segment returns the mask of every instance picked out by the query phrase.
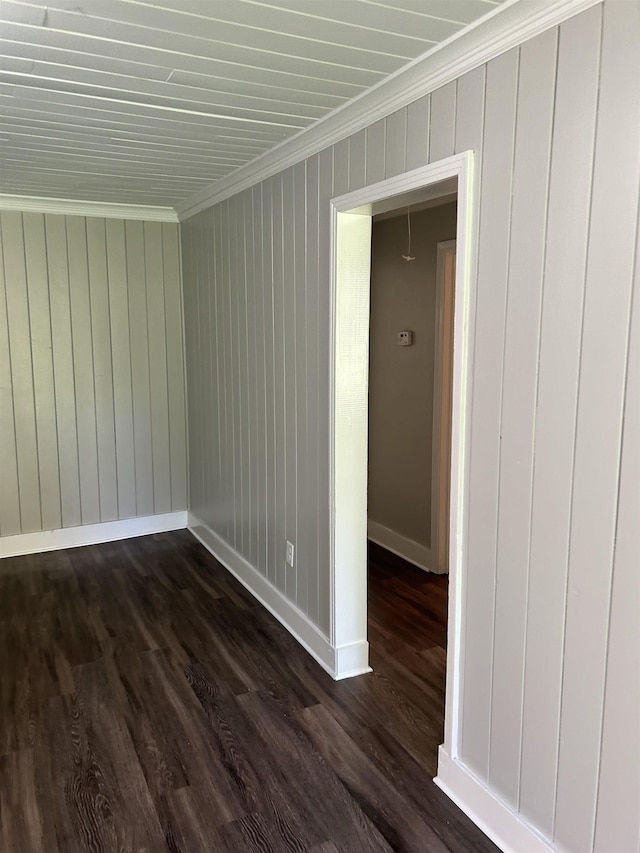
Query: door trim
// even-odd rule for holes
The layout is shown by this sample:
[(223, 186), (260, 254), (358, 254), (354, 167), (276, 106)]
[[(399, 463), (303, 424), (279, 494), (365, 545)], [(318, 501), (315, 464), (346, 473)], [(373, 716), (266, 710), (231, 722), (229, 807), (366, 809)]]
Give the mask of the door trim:
[[(449, 368), (449, 376), (452, 369), (452, 349), (453, 341), (445, 341), (444, 330), (446, 299), (445, 259), (447, 255), (456, 253), (456, 240), (437, 242), (435, 322), (433, 405), (432, 464), (431, 489), (431, 570), (440, 574), (448, 572), (448, 550), (443, 542), (442, 531), (443, 520), (448, 514), (449, 499), (442, 494), (442, 473), (445, 469), (444, 460), (448, 458), (451, 439), (450, 421), (447, 425), (447, 433), (444, 435), (443, 398), (446, 389), (443, 384), (443, 376), (445, 365)], [(447, 450), (443, 452), (443, 440), (447, 442)], [(449, 383), (449, 395), (452, 390)], [(445, 405), (450, 405), (448, 398)]]
[(459, 724), (463, 673), (462, 646), (462, 605), (466, 567), (466, 518), (469, 391), (469, 311), (472, 289), (471, 279), (475, 209), (473, 194), (473, 151), (467, 151), (331, 200), (330, 472), (330, 540), (331, 615), (330, 638), (334, 646), (350, 645), (360, 648), (360, 672), (368, 671), (367, 616), (367, 479), (368, 357), (371, 232), (371, 215), (415, 201), (450, 193), (452, 180), (458, 192), (456, 293), (454, 321), (454, 348), (450, 518), (450, 563), (447, 672), (445, 714), (445, 749), (453, 759), (459, 755), (460, 728)]

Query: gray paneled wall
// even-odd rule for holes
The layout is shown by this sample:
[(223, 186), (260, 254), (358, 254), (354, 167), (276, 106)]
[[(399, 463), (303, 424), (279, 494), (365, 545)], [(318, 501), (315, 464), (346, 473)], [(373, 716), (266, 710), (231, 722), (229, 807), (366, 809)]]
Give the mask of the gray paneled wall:
[(5, 536), (186, 509), (186, 444), (179, 234), (176, 224), (3, 211), (0, 215), (2, 250), (0, 301), (0, 535)]
[[(639, 4), (614, 0), (592, 8), (332, 147), (183, 223), (183, 242), (190, 427), (191, 508), (327, 632), (329, 627), (329, 198), (465, 149), (475, 149), (479, 216), (474, 257), (473, 352), (467, 583), (464, 607), (463, 759), (478, 777), (562, 850), (637, 851), (640, 843), (640, 700), (638, 540), (639, 496), (638, 309), (630, 320), (637, 247), (640, 143)], [(285, 538), (297, 543), (296, 572), (285, 569)]]

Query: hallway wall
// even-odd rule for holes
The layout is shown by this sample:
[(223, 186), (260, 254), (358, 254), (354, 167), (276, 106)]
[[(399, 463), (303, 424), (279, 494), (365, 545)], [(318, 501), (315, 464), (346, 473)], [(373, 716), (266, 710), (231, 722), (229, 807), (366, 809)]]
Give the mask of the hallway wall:
[[(411, 213), (412, 256), (416, 259), (408, 263), (401, 256), (407, 252), (407, 211), (401, 215), (374, 221), (372, 235), (371, 297), (370, 319), (368, 515), (370, 538), (397, 550), (408, 559), (421, 559), (422, 568), (433, 568), (431, 550), (432, 508), (431, 503), (436, 325), (436, 293), (437, 243), (456, 238), (456, 202)], [(396, 341), (396, 332), (406, 328), (415, 332), (413, 346), (400, 348)], [(402, 544), (405, 540), (412, 553), (402, 552)], [(387, 529), (398, 536), (389, 543)]]

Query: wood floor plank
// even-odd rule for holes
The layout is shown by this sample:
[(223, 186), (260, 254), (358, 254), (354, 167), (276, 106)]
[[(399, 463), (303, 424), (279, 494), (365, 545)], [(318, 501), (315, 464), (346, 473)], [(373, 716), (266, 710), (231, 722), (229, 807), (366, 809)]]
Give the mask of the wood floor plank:
[(446, 651), (446, 578), (427, 575), (374, 545), (370, 550), (371, 657), (374, 673), (335, 683), (267, 611), (186, 531), (177, 532), (0, 561), (0, 820), (0, 851), (10, 853), (291, 853), (470, 853), (491, 853), (493, 845), (432, 782), (438, 745), (442, 740)]
[(33, 752), (30, 748), (0, 756), (0, 842), (0, 849), (10, 851), (23, 846), (34, 853), (45, 852), (41, 817), (37, 797), (37, 786)]
[(447, 853), (448, 849), (413, 807), (397, 790), (392, 780), (387, 779), (364, 754), (322, 705), (299, 711), (298, 716), (311, 740), (330, 766), (337, 774), (372, 822), (389, 842), (393, 850), (417, 850), (421, 848), (438, 853)]
[(384, 838), (367, 818), (357, 801), (352, 798), (336, 776), (327, 767), (286, 708), (268, 693), (248, 693), (238, 697), (238, 702), (260, 732), (261, 748), (269, 754), (272, 772), (283, 784), (287, 779), (295, 780), (295, 786), (289, 785), (288, 792), (304, 827), (307, 841), (311, 846), (336, 837), (349, 843), (352, 850), (386, 853), (389, 848)]

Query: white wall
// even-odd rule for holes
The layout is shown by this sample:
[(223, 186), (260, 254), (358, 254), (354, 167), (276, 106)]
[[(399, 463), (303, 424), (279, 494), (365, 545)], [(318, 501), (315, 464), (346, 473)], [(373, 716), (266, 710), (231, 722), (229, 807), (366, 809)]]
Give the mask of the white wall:
[[(183, 225), (192, 510), (327, 633), (329, 629), (329, 198), (465, 149), (475, 149), (479, 212), (474, 259), (473, 353), (467, 578), (464, 590), (464, 671), (461, 760), (488, 788), (562, 851), (637, 851), (640, 840), (640, 675), (638, 548), (638, 305), (631, 310), (634, 277), (637, 286), (638, 183), (640, 175), (639, 4), (607, 0), (314, 156), (188, 220)], [(297, 570), (285, 570), (284, 538), (297, 542)]]
[(0, 215), (1, 258), (0, 271), (0, 533), (2, 537), (78, 526), (186, 509), (186, 438), (178, 228), (177, 224), (3, 211)]
[[(419, 546), (426, 565), (431, 569), (431, 536), (432, 514), (431, 499), (433, 420), (434, 364), (435, 351), (437, 243), (456, 238), (456, 203), (451, 203), (411, 213), (412, 256), (416, 259), (408, 263), (401, 256), (407, 253), (407, 214), (373, 222), (371, 268), (369, 403), (368, 517), (370, 523), (386, 528), (402, 537)], [(412, 347), (399, 347), (396, 342), (396, 332), (406, 328), (416, 332)]]

